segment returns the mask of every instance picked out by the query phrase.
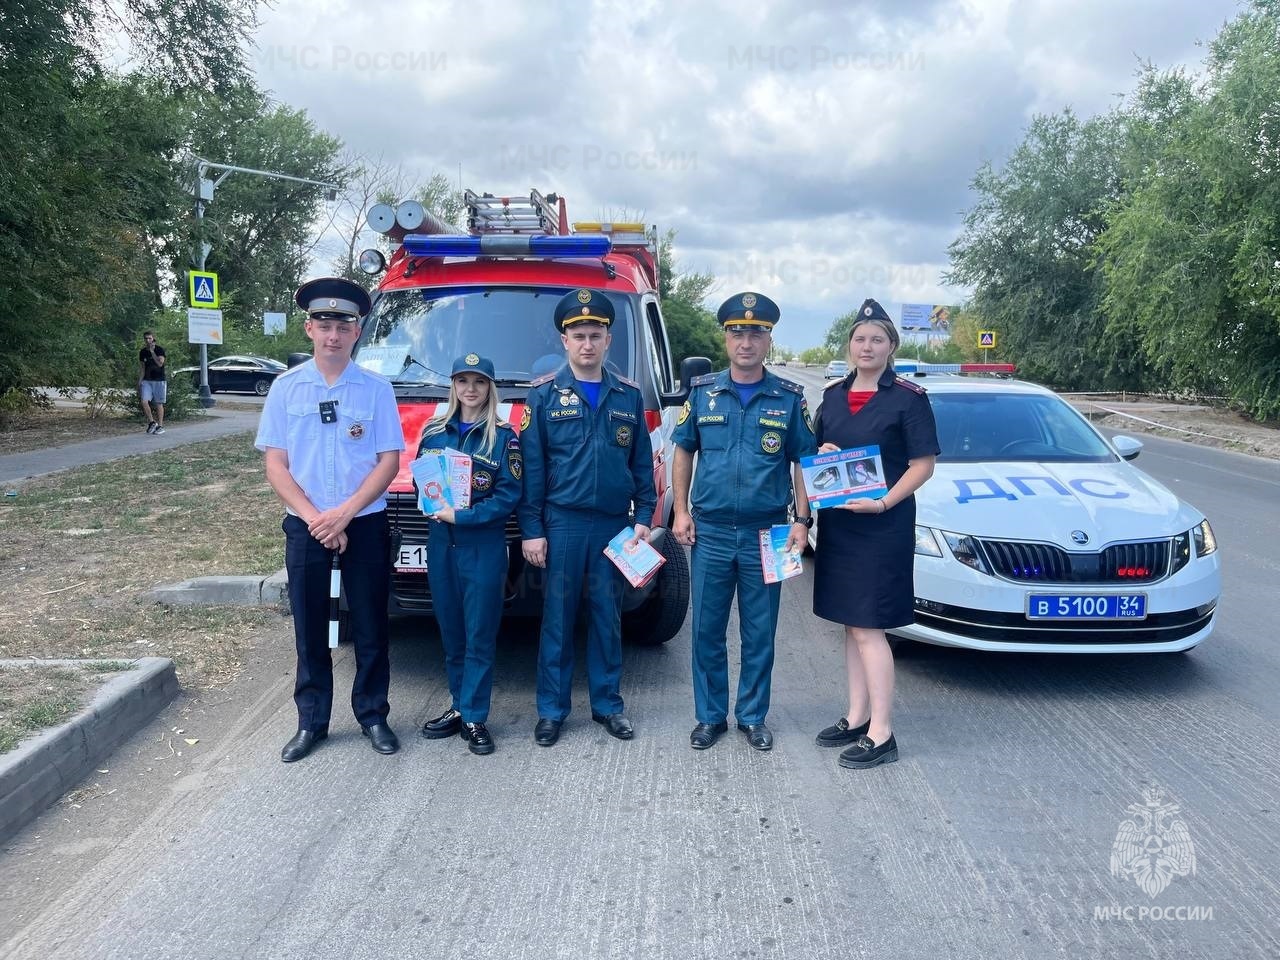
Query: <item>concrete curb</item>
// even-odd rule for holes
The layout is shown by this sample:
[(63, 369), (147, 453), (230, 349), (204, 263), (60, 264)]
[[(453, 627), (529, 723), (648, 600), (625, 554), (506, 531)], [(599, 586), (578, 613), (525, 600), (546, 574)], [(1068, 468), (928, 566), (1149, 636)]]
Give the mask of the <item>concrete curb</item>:
[(287, 571), (282, 569), (269, 576), (233, 576), (229, 575), (200, 577), (160, 586), (146, 594), (147, 600), (168, 605), (259, 605), (276, 607), (286, 614), (291, 613), (287, 585)]
[[(11, 753), (0, 755), (0, 843), (5, 842), (35, 818), (105, 759), (114, 749), (152, 719), (173, 699), (179, 689), (173, 662), (168, 658), (148, 657), (135, 660), (128, 671), (107, 681), (84, 710), (62, 725), (43, 731), (22, 743)], [(41, 665), (81, 665), (87, 663), (116, 661), (50, 660), (37, 662)], [(31, 660), (1, 660), (0, 667), (32, 665)]]

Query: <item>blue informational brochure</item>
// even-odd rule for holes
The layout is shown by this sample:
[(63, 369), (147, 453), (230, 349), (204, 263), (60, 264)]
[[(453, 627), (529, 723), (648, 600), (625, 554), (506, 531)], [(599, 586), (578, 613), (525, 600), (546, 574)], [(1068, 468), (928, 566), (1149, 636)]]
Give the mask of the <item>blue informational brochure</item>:
[(878, 445), (870, 445), (862, 448), (846, 449), (802, 458), (800, 462), (811, 509), (830, 507), (861, 498), (881, 498), (888, 492)]
[(798, 549), (790, 551), (786, 549), (791, 527), (788, 523), (774, 526), (759, 531), (760, 550), (764, 582), (768, 584), (775, 583), (800, 575), (803, 571), (802, 556), (803, 545)]
[(647, 540), (642, 539), (629, 549), (625, 544), (635, 536), (634, 526), (627, 526), (614, 537), (605, 548), (604, 553), (614, 564), (633, 587), (640, 587), (647, 583), (666, 561), (665, 557), (651, 546)]

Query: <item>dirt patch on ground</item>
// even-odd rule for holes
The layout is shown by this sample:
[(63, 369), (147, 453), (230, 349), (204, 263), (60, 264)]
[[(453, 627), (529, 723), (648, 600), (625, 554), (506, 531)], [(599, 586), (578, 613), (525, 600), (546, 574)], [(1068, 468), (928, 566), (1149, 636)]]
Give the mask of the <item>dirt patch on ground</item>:
[(265, 481), (261, 460), (248, 433), (235, 436), (80, 468), (23, 483), (17, 496), (0, 500), (0, 580), (8, 588), (0, 594), (0, 658), (132, 658), (151, 655), (173, 658), (184, 687), (195, 689), (224, 685), (236, 676), (252, 638), (267, 626), (278, 626), (282, 615), (274, 609), (251, 607), (166, 607), (145, 598), (158, 585), (204, 575), (269, 574), (283, 567), (282, 508)]
[(1280, 459), (1280, 423), (1258, 423), (1235, 411), (1207, 406), (1143, 400), (1125, 401), (1113, 398), (1072, 397), (1072, 402), (1098, 425), (1121, 432), (1146, 433), (1242, 452), (1273, 459)]
[(105, 412), (91, 418), (85, 408), (77, 407), (55, 407), (44, 410), (34, 410), (23, 414), (21, 422), (12, 424), (0, 431), (0, 456), (138, 432), (145, 428), (140, 418)]

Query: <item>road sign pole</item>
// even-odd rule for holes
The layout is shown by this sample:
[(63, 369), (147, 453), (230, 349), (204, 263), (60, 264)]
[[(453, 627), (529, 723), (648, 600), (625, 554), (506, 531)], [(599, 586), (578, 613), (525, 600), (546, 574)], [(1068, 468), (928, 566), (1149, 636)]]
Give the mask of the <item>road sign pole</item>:
[[(210, 246), (204, 242), (201, 230), (205, 203), (202, 188), (204, 177), (204, 166), (197, 166), (195, 192), (196, 242), (199, 245), (196, 266), (197, 271), (205, 271), (206, 261)], [(198, 391), (198, 401), (202, 408), (212, 408), (216, 402), (209, 387), (208, 370), (207, 343), (200, 343), (200, 383)], [(207, 193), (212, 199), (212, 182)]]

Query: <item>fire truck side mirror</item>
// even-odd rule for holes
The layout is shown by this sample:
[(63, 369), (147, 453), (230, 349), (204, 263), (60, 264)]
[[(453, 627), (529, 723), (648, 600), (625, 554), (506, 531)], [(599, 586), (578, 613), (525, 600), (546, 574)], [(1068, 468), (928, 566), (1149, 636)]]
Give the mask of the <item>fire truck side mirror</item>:
[(696, 377), (711, 373), (712, 369), (711, 361), (705, 357), (688, 357), (681, 361), (679, 389), (671, 393), (662, 395), (662, 406), (674, 406), (683, 404), (688, 398), (692, 381)]

